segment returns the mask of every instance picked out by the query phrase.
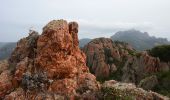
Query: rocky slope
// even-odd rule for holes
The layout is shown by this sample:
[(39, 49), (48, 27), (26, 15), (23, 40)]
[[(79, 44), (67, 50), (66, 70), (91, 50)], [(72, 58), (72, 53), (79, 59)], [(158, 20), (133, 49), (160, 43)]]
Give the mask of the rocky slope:
[[(21, 39), (17, 44), (17, 46), (13, 52), (9, 60), (7, 61), (0, 62), (0, 98), (6, 100), (104, 100), (108, 97), (110, 99), (115, 99), (119, 96), (122, 100), (125, 97), (120, 97), (120, 95), (124, 95), (126, 94), (134, 99), (146, 100), (150, 100), (155, 99), (159, 100), (169, 99), (153, 92), (148, 92), (142, 89), (139, 89), (134, 86), (132, 88), (128, 87), (128, 84), (119, 83), (114, 81), (103, 83), (105, 84), (100, 84), (96, 81), (96, 77), (89, 73), (88, 67), (86, 65), (86, 57), (84, 53), (79, 49), (78, 44), (79, 46), (78, 37), (78, 24), (75, 22), (66, 23), (68, 22), (64, 20), (53, 20), (46, 25), (43, 29), (43, 33), (40, 35), (34, 31), (31, 32), (28, 37)], [(117, 87), (121, 91), (121, 92), (117, 91)], [(136, 92), (133, 94), (129, 91)], [(107, 91), (108, 87), (110, 89)]]
[(158, 77), (155, 74), (159, 73), (170, 72), (170, 65), (167, 63), (159, 61), (161, 60), (157, 57), (153, 57), (149, 55), (146, 51), (142, 52), (138, 52), (134, 50), (131, 46), (126, 43), (115, 41), (113, 42), (111, 39), (107, 38), (98, 38), (93, 40), (84, 47), (83, 50), (85, 53), (87, 57), (87, 62), (86, 60), (87, 65), (92, 73), (96, 76), (99, 81), (103, 81), (112, 79), (120, 81), (129, 83), (133, 83), (147, 90), (151, 90), (155, 88), (157, 84), (162, 83), (161, 81), (158, 81)]

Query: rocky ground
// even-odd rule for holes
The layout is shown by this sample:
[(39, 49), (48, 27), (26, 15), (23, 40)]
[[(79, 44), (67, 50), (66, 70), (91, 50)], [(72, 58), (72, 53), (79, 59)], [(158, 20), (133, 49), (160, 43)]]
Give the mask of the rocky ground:
[[(135, 100), (133, 99), (142, 100), (168, 100), (168, 98), (153, 92), (149, 92), (142, 89), (138, 88), (134, 85), (126, 83), (120, 83), (113, 80), (107, 81), (102, 84), (97, 81), (95, 76), (89, 72), (89, 70), (86, 64), (86, 57), (84, 53), (79, 49), (78, 34), (78, 24), (75, 22), (68, 22), (64, 20), (53, 20), (44, 27), (41, 35), (34, 31), (30, 32), (28, 37), (21, 39), (17, 44), (17, 46), (13, 52), (8, 60), (0, 62), (0, 98), (6, 100), (111, 100), (116, 99)], [(118, 51), (114, 51), (114, 54), (117, 54), (116, 59), (118, 60), (122, 57), (118, 53)], [(115, 72), (117, 67), (111, 64), (112, 70), (109, 69), (109, 71)], [(122, 51), (122, 56), (128, 52)], [(108, 61), (112, 61), (114, 59), (108, 58)], [(130, 50), (133, 49), (130, 47), (126, 47)], [(106, 73), (101, 72), (107, 75), (107, 70)], [(94, 75), (100, 75), (99, 73)]]

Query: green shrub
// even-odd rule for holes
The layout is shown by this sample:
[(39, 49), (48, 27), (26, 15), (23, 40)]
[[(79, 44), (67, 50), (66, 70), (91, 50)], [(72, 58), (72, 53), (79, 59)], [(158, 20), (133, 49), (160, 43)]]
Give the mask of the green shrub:
[(168, 72), (160, 72), (156, 74), (158, 78), (159, 84), (155, 86), (157, 87), (154, 88), (154, 92), (155, 91), (159, 93), (167, 96), (170, 97), (170, 71)]
[(148, 51), (150, 55), (155, 57), (159, 57), (161, 61), (165, 61), (166, 62), (170, 61), (170, 45), (160, 45), (162, 46), (157, 46)]

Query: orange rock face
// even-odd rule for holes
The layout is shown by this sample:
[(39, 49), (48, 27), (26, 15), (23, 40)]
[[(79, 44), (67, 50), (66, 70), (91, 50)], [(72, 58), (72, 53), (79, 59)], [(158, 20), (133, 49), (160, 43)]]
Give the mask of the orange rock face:
[(11, 78), (12, 80), (12, 78), (9, 71), (7, 70), (6, 70), (2, 72), (0, 76), (0, 97), (2, 97), (6, 95), (6, 93), (10, 92), (11, 91), (13, 86), (12, 85)]
[(39, 38), (37, 42), (37, 52), (36, 65), (42, 69), (42, 70), (47, 72), (48, 76), (48, 77), (53, 78), (61, 78), (59, 79), (65, 78), (69, 78), (74, 77), (79, 73), (83, 71), (84, 71), (88, 72), (87, 67), (85, 71), (80, 68), (85, 66), (84, 60), (85, 62), (85, 56), (81, 52), (78, 47), (78, 35), (77, 37), (78, 29), (78, 24), (74, 22), (68, 24), (66, 21), (62, 20), (57, 20), (59, 21), (53, 21), (49, 23), (43, 28), (43, 32), (41, 36)]

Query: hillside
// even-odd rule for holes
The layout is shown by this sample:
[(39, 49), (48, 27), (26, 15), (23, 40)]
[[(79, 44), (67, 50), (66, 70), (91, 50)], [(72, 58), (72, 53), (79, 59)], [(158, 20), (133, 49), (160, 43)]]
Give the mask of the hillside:
[(166, 44), (170, 44), (170, 42), (165, 38), (157, 38), (152, 36), (148, 36), (150, 35), (146, 32), (144, 32), (144, 33), (137, 30), (129, 30), (125, 31), (120, 31), (116, 33), (112, 36), (111, 35), (111, 39), (114, 41), (115, 40), (126, 42), (133, 46), (136, 50), (141, 50), (139, 51), (150, 49), (154, 47), (154, 46)]

